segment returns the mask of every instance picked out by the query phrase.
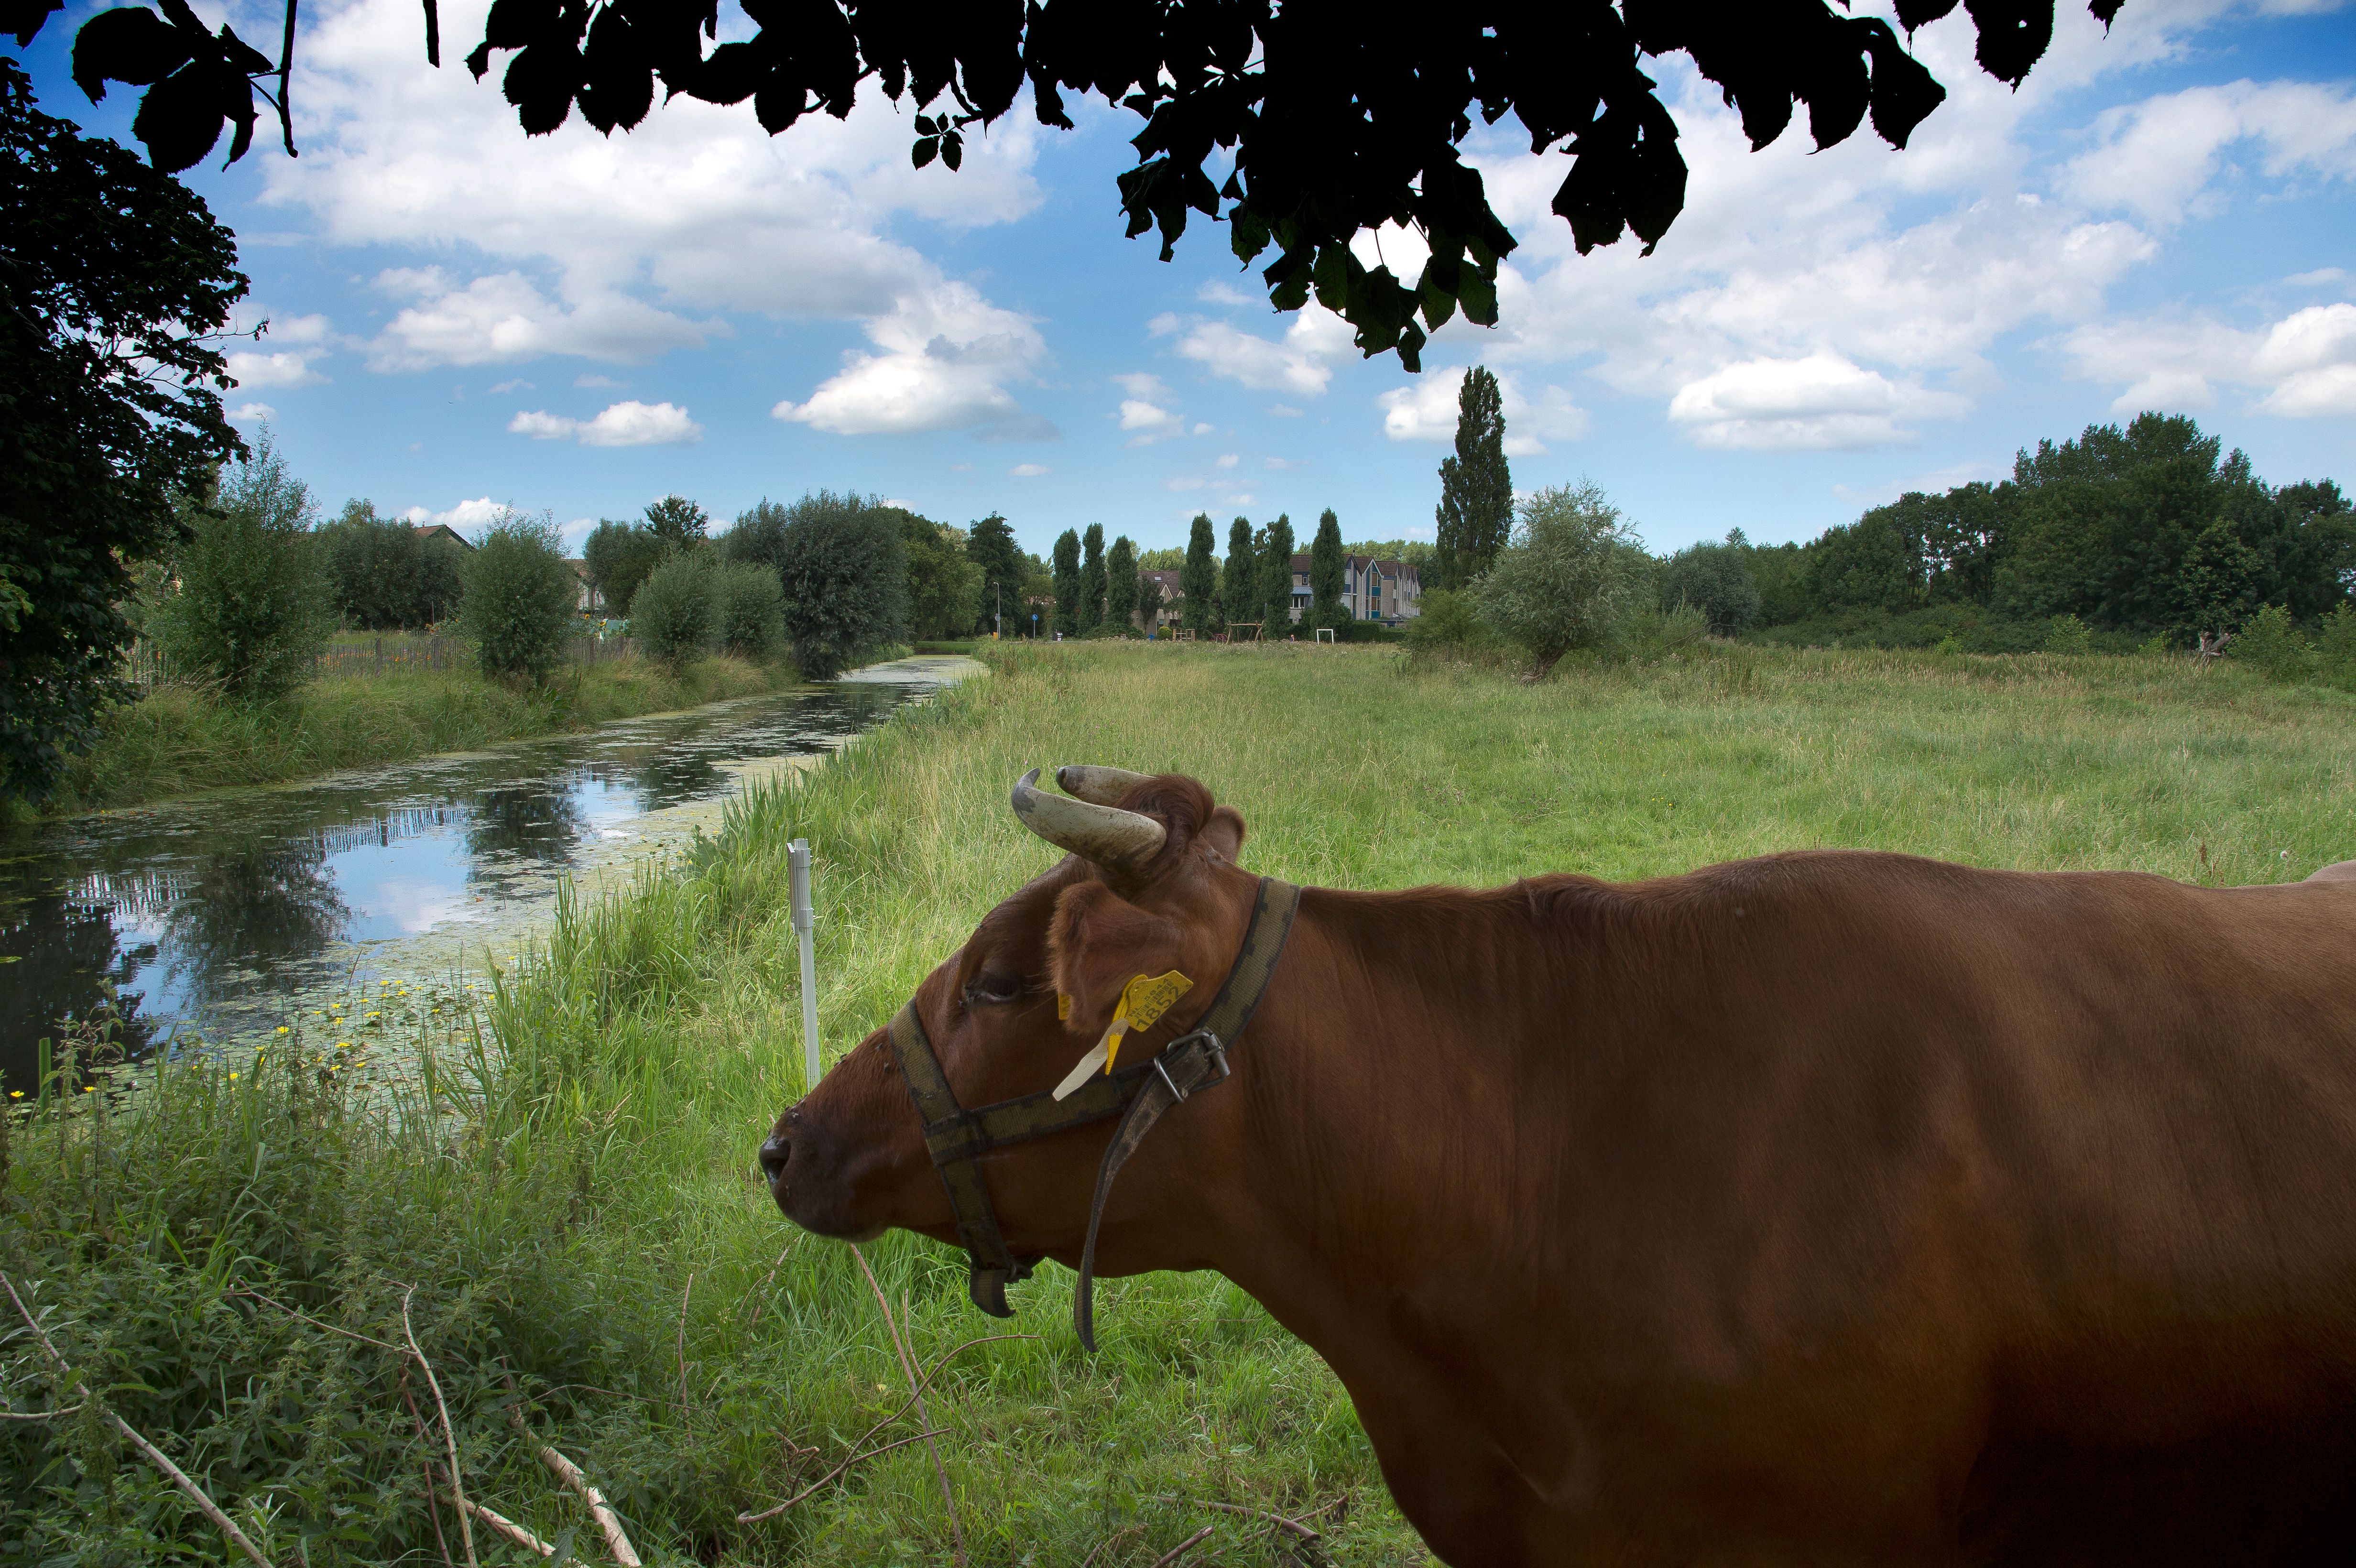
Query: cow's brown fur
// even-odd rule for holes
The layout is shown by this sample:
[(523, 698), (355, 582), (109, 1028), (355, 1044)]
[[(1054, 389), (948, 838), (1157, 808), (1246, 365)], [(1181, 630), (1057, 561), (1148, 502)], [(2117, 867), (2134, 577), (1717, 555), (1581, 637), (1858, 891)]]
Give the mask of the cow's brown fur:
[[(1484, 891), (1307, 892), (1290, 944), (1226, 1084), (1173, 1111), (1116, 1187), (1099, 1248), (1100, 1272), (1217, 1268), (1323, 1354), (1350, 1390), (1401, 1509), (1450, 1563), (2294, 1561), (2344, 1551), (2356, 1520), (2356, 878), (2219, 891), (2126, 873), (2017, 874), (1881, 854), (1809, 852), (1623, 886), (1555, 875)], [(916, 998), (958, 1095), (969, 1105), (1052, 1084), (1105, 1024), (1121, 980), (1174, 966), (1206, 983), (1133, 1049), (1159, 1049), (1207, 1004), (1243, 933), (1255, 880), (1236, 866), (1243, 824), (1190, 779), (1141, 784), (1127, 802), (1173, 827), (1152, 867), (1116, 876), (1071, 859), (1010, 897)], [(880, 1032), (778, 1123), (785, 1211), (822, 1233), (861, 1236), (894, 1224), (950, 1240), (948, 1208)], [(1011, 1245), (1074, 1264), (1106, 1125), (993, 1153), (984, 1163)], [(1079, 997), (1068, 1026), (1055, 1021), (1056, 985)]]

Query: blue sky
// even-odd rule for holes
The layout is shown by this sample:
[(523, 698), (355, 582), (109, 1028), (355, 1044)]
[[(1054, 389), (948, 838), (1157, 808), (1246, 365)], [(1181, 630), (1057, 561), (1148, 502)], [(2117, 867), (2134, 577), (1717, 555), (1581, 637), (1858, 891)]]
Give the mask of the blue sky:
[[(1150, 548), (1183, 542), (1188, 517), (1339, 513), (1346, 538), (1429, 538), (1462, 367), (1484, 362), (1503, 377), (1516, 488), (1594, 477), (1658, 550), (1742, 528), (1757, 541), (1804, 539), (1901, 491), (2002, 476), (2018, 447), (2149, 408), (2194, 413), (2273, 481), (2356, 476), (2356, 12), (2327, 3), (2130, 0), (2109, 34), (2064, 0), (2053, 48), (2016, 94), (1977, 71), (1962, 8), (1914, 39), (1951, 97), (1900, 154), (1869, 134), (1813, 155), (1803, 122), (1757, 155), (1680, 56), (1656, 61), (1693, 173), (1687, 211), (1650, 259), (1630, 240), (1580, 259), (1547, 204), (1566, 164), (1502, 133), (1472, 144), (1496, 208), (1522, 241), (1503, 279), (1499, 328), (1445, 327), (1414, 378), (1389, 357), (1363, 362), (1330, 315), (1276, 315), (1217, 227), (1197, 221), (1171, 265), (1123, 234), (1114, 187), (1137, 118), (1098, 103), (1074, 133), (1041, 129), (1022, 111), (969, 144), (963, 171), (908, 166), (909, 106), (865, 99), (846, 123), (818, 118), (769, 139), (748, 112), (680, 101), (611, 141), (578, 123), (527, 140), (497, 91), (456, 62), (481, 35), (481, 0), (443, 0), (445, 69), (425, 66), (415, 0), (316, 0), (305, 7), (295, 84), (299, 160), (261, 137), (246, 161), (187, 176), (239, 236), (262, 340), (239, 347), (241, 422), (268, 421), (284, 453), (330, 511), (348, 496), (467, 527), (501, 503), (552, 513), (571, 537), (676, 490), (720, 517), (819, 486), (882, 494), (954, 524), (1000, 510), (1031, 550), (1092, 521)], [(132, 90), (90, 106), (65, 67), (87, 0), (57, 17), (28, 54), (45, 109), (122, 134)], [(274, 41), (277, 11), (199, 2), (199, 14)], [(1420, 262), (1412, 235), (1361, 236), (1401, 272)]]

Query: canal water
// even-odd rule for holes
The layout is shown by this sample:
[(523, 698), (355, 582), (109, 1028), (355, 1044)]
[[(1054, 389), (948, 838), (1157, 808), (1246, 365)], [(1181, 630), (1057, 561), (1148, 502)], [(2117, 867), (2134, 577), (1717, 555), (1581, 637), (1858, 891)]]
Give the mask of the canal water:
[(559, 880), (616, 880), (701, 831), (716, 831), (723, 803), (750, 777), (812, 763), (899, 709), (980, 667), (965, 659), (923, 656), (872, 667), (822, 686), (284, 786), (229, 791), (66, 820), (0, 844), (0, 1092), (31, 1089), (41, 1039), (61, 1039), (60, 1019), (108, 1019), (123, 1053), (135, 1057), (178, 1041), (259, 1038), (301, 1015), (332, 1016), (341, 998), (412, 986), (453, 987), (519, 952), (549, 918)]

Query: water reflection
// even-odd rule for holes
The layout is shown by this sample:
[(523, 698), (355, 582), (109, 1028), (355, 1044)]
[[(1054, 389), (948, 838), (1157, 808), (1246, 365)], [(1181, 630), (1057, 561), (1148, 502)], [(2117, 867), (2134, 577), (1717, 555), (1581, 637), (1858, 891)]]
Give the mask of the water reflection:
[(291, 994), (359, 973), (373, 944), (486, 926), (548, 896), (550, 879), (651, 811), (717, 798), (734, 787), (734, 762), (825, 752), (959, 673), (950, 661), (917, 659), (880, 667), (824, 688), (622, 722), (601, 731), (276, 789), (225, 794), (58, 824), (0, 847), (0, 1069), (5, 1086), (29, 1088), (38, 1039), (58, 1036), (60, 1019), (88, 1019), (113, 1008), (120, 1038), (135, 1054), (178, 1027), (218, 1031), (267, 1027), (286, 1011)]

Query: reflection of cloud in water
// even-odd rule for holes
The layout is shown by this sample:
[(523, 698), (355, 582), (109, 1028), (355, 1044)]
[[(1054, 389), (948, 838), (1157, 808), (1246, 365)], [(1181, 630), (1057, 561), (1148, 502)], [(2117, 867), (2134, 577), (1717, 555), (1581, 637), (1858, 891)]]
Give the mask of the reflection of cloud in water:
[(14, 1082), (29, 1075), (34, 1042), (57, 1015), (87, 1013), (110, 982), (155, 1025), (198, 1019), (208, 1037), (270, 1026), (318, 996), (388, 973), (446, 975), (455, 965), (479, 965), (487, 944), (504, 957), (545, 925), (558, 881), (573, 877), (591, 898), (684, 844), (696, 826), (712, 833), (742, 772), (813, 762), (908, 700), (975, 668), (963, 661), (910, 660), (892, 672), (899, 683), (849, 683), (632, 720), (598, 730), (281, 787), (222, 793), (49, 825), (0, 864), (0, 953), (20, 960), (0, 967), (0, 1068)]
[(463, 894), (444, 884), (394, 879), (377, 883), (372, 891), (369, 912), (378, 931), (369, 933), (404, 936), (421, 934), (445, 922), (479, 921)]

